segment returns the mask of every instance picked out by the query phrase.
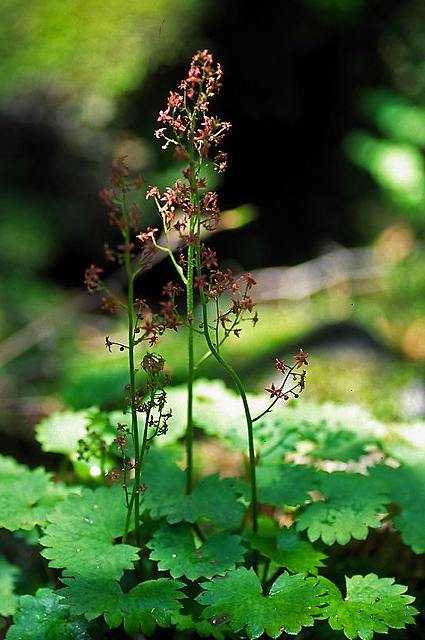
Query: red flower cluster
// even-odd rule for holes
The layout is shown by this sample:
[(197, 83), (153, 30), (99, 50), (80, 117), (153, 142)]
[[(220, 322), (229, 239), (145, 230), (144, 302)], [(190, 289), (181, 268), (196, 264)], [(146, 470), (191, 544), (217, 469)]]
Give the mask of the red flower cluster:
[(275, 364), (276, 370), (281, 372), (284, 377), (280, 386), (276, 386), (273, 382), (268, 388), (264, 389), (270, 394), (270, 398), (274, 401), (271, 406), (273, 406), (277, 400), (282, 399), (286, 402), (291, 397), (298, 398), (299, 394), (305, 389), (305, 382), (306, 372), (304, 369), (300, 374), (294, 371), (304, 365), (308, 365), (307, 359), (309, 355), (300, 349), (298, 354), (293, 356), (296, 361), (296, 363), (291, 366), (287, 365), (282, 359), (276, 357)]
[(159, 313), (154, 313), (151, 306), (144, 300), (135, 300), (136, 312), (136, 323), (134, 332), (137, 337), (136, 344), (143, 342), (147, 342), (151, 347), (158, 343), (160, 337), (168, 328), (177, 331), (178, 327), (182, 325), (178, 312), (176, 302), (176, 296), (184, 290), (177, 284), (170, 282), (163, 288), (163, 300), (160, 301), (160, 309)]
[(93, 293), (102, 289), (102, 282), (99, 274), (103, 273), (103, 269), (96, 266), (93, 264), (86, 269), (84, 277), (84, 283), (90, 293)]

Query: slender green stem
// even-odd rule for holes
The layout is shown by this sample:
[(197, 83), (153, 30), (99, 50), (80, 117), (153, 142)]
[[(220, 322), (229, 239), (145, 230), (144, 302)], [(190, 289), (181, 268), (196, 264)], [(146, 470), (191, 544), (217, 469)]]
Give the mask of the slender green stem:
[[(274, 400), (270, 403), (268, 407), (255, 417), (251, 420), (254, 422), (260, 419), (265, 415), (270, 412), (276, 403), (277, 403), (281, 396), (277, 395)], [(289, 377), (293, 372), (295, 365), (289, 368), (287, 373), (283, 381), (280, 386), (280, 388), (283, 392), (283, 390)], [(299, 385), (297, 384), (290, 390), (288, 390), (288, 394), (292, 389), (294, 389)]]
[[(254, 534), (258, 529), (258, 514), (257, 501), (256, 478), (256, 464), (254, 440), (252, 419), (246, 393), (240, 378), (231, 365), (227, 363), (215, 347), (209, 332), (208, 315), (207, 302), (202, 288), (200, 289), (203, 318), (204, 335), (211, 353), (231, 377), (239, 392), (243, 404), (248, 432), (250, 485), (251, 485), (251, 509)], [(200, 278), (202, 274), (199, 233), (198, 234), (198, 240), (196, 250), (196, 262), (198, 277)]]
[(132, 512), (136, 495), (136, 484), (134, 484), (133, 487), (130, 500), (127, 505), (127, 512), (122, 541), (125, 544), (127, 540), (130, 528), (130, 524)]
[(194, 368), (194, 333), (193, 324), (194, 302), (193, 286), (194, 284), (194, 247), (192, 242), (188, 249), (187, 283), (186, 287), (187, 307), (188, 339), (188, 365), (187, 388), (187, 406), (186, 445), (186, 458), (187, 462), (186, 475), (186, 493), (190, 495), (193, 485), (193, 390)]
[(219, 317), (220, 313), (218, 297), (215, 299), (216, 313), (215, 333), (216, 347), (218, 353), (220, 349), (219, 330)]
[[(140, 484), (140, 459), (139, 444), (138, 421), (136, 403), (135, 360), (134, 353), (134, 279), (131, 270), (130, 257), (126, 255), (126, 267), (128, 263), (128, 336), (129, 344), (128, 355), (130, 388), (130, 396), (132, 432), (135, 454), (135, 483), (136, 489)], [(139, 529), (140, 519), (140, 495), (136, 492), (134, 503), (134, 523), (137, 543), (140, 543), (140, 533)]]
[[(181, 267), (177, 262), (174, 255), (173, 251), (168, 247), (164, 247), (158, 244), (154, 238), (153, 242), (154, 246), (159, 250), (167, 254), (168, 255), (184, 285), (188, 286), (187, 278), (185, 276)], [(166, 229), (166, 226), (164, 222), (164, 229)], [(168, 233), (167, 238), (168, 240)]]
[(149, 423), (152, 410), (154, 405), (155, 393), (154, 387), (150, 393), (150, 398), (149, 407), (146, 413), (145, 423), (144, 428), (142, 443), (140, 454), (140, 462), (142, 466), (144, 457), (146, 451), (148, 439), (148, 435)]
[[(196, 371), (205, 361), (206, 361), (214, 354), (208, 349), (197, 361), (194, 367)], [(232, 331), (237, 323), (236, 318), (231, 327), (226, 329), (226, 331), (224, 335), (218, 343), (219, 347), (221, 347), (231, 334)], [(255, 420), (253, 418), (253, 423)], [(203, 336), (203, 332), (202, 333)]]
[(122, 212), (127, 225), (122, 231), (124, 240), (124, 260), (127, 276), (127, 301), (128, 335), (128, 356), (129, 378), (129, 387), (131, 418), (131, 430), (135, 454), (135, 482), (130, 502), (128, 506), (123, 539), (126, 540), (128, 535), (132, 511), (134, 506), (134, 524), (137, 543), (140, 545), (140, 496), (137, 492), (137, 488), (140, 484), (140, 466), (138, 420), (136, 401), (135, 358), (134, 352), (135, 346), (135, 339), (134, 284), (135, 276), (132, 266), (130, 244), (130, 232), (128, 222), (128, 216), (125, 193), (122, 200)]
[[(194, 317), (194, 257), (195, 249), (193, 241), (190, 241), (188, 249), (188, 257), (186, 281), (186, 294), (188, 334), (188, 365), (187, 388), (187, 413), (186, 436), (185, 442), (186, 448), (186, 493), (191, 494), (193, 486), (193, 402), (194, 360), (194, 329), (193, 325)], [(194, 174), (195, 168), (194, 155), (193, 134), (196, 120), (193, 116), (190, 120), (190, 162), (191, 176), (189, 180), (191, 187), (191, 196), (192, 204), (194, 204), (193, 199), (197, 197), (197, 189), (193, 188), (194, 184)], [(192, 218), (190, 222), (189, 229), (190, 236), (193, 237), (196, 223), (196, 218)]]

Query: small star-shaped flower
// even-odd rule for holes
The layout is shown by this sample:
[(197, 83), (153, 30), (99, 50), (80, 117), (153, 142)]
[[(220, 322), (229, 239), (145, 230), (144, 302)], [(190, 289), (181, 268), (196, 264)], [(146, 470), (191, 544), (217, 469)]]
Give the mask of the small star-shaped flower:
[(302, 348), (300, 348), (299, 353), (300, 354), (292, 356), (294, 357), (294, 358), (297, 362), (297, 368), (300, 368), (303, 364), (308, 365), (308, 363), (307, 359), (309, 356), (309, 354), (304, 352)]

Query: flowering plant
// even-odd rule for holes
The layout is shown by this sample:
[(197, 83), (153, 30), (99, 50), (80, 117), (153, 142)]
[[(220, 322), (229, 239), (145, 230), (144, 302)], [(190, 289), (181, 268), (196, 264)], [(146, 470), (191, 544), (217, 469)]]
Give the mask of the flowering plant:
[[(281, 378), (268, 386), (269, 401), (248, 394), (237, 371), (223, 354), (223, 344), (232, 337), (239, 338), (246, 320), (255, 326), (259, 320), (251, 294), (255, 283), (251, 274), (236, 275), (220, 268), (217, 253), (205, 244), (206, 237), (221, 225), (217, 193), (209, 190), (203, 171), (208, 164), (220, 173), (226, 170), (227, 156), (219, 147), (231, 125), (210, 114), (210, 102), (221, 88), (222, 70), (207, 50), (194, 55), (187, 75), (159, 115), (156, 136), (184, 165), (181, 178), (161, 192), (157, 186), (148, 186), (145, 197), (154, 201), (161, 225), (140, 232), (142, 177), (132, 177), (123, 157), (114, 161), (109, 185), (100, 192), (112, 223), (119, 229), (120, 241), (116, 247), (105, 246), (105, 257), (125, 269), (127, 284), (125, 300), (110, 290), (99, 267), (91, 264), (84, 277), (90, 293), (101, 292), (104, 309), (126, 313), (127, 333), (125, 342), (106, 337), (106, 349), (125, 351), (128, 361), (127, 410), (122, 417), (95, 409), (78, 414), (66, 447), (59, 450), (56, 439), (66, 419), (60, 414), (40, 424), (36, 435), (46, 450), (67, 453), (74, 464), (100, 460), (100, 480), (95, 487), (84, 486), (78, 472), (74, 483), (55, 482), (41, 469), (32, 471), (8, 458), (0, 458), (0, 498), (6, 506), (0, 514), (0, 526), (13, 531), (36, 530), (48, 578), (47, 585), (18, 602), (11, 589), (7, 606), (0, 605), (0, 615), (16, 614), (6, 634), (7, 640), (53, 638), (139, 638), (153, 633), (158, 625), (208, 638), (296, 635), (305, 638), (315, 622), (323, 638), (343, 630), (346, 638), (368, 640), (390, 628), (403, 629), (417, 613), (404, 587), (373, 573), (346, 578), (346, 597), (340, 590), (340, 577), (322, 572), (327, 547), (364, 539), (390, 517), (393, 502), (402, 512), (393, 519), (405, 541), (417, 553), (424, 552), (423, 517), (410, 529), (413, 504), (407, 492), (400, 491), (397, 477), (408, 483), (424, 472), (422, 467), (405, 461), (396, 469), (373, 458), (352, 468), (325, 470), (329, 455), (342, 463), (347, 453), (331, 454), (341, 427), (328, 428), (335, 440), (322, 444), (323, 425), (299, 417), (290, 428), (295, 409), (285, 404), (304, 390), (309, 355), (301, 348), (289, 363), (276, 357), (275, 370)], [(247, 448), (248, 470), (237, 478), (197, 477), (194, 471), (194, 425), (209, 434), (219, 435), (228, 446)], [(171, 388), (165, 360), (156, 350), (164, 331), (187, 332), (187, 383), (183, 389)], [(158, 310), (136, 296), (138, 276), (143, 276), (161, 253), (174, 265), (177, 280), (164, 286)], [(214, 357), (233, 384), (233, 391), (207, 384), (203, 401), (198, 372), (207, 359)], [(361, 440), (353, 435), (360, 457), (377, 437), (373, 433)], [(299, 457), (298, 444), (312, 442), (311, 456)], [(15, 569), (5, 561), (4, 572), (12, 586)], [(204, 343), (205, 353), (195, 358), (195, 337)], [(18, 498), (12, 506), (7, 500), (7, 482)], [(176, 463), (184, 441), (184, 472)], [(182, 398), (186, 409), (177, 415)]]

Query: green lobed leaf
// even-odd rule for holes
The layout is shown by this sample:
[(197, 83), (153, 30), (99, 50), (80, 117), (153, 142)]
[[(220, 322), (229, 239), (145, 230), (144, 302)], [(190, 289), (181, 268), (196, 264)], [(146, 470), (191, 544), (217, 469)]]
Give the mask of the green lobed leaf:
[(310, 455), (323, 459), (339, 460), (343, 461), (356, 460), (367, 451), (370, 446), (378, 444), (386, 432), (385, 426), (376, 420), (364, 409), (355, 405), (341, 405), (329, 402), (321, 404), (306, 401), (276, 407), (272, 413), (267, 414), (256, 423), (256, 437), (262, 460), (269, 462), (278, 461), (289, 452), (295, 451), (300, 443), (307, 441), (310, 445)]
[(269, 532), (269, 535), (264, 535), (260, 528), (260, 534), (251, 536), (250, 541), (252, 547), (271, 560), (279, 567), (283, 567), (292, 573), (309, 573), (315, 575), (318, 573), (318, 568), (324, 566), (323, 561), (327, 556), (323, 553), (317, 550), (308, 542), (301, 538), (294, 528), (289, 528), (275, 529)]
[(9, 563), (0, 555), (0, 616), (10, 616), (14, 614), (18, 601), (18, 597), (15, 593), (15, 583), (20, 572), (16, 566)]
[[(94, 406), (80, 411), (64, 411), (56, 412), (43, 419), (36, 427), (36, 438), (40, 443), (44, 451), (59, 453), (65, 455), (72, 461), (76, 474), (80, 477), (85, 478), (95, 475), (100, 475), (100, 457), (103, 456), (103, 464), (107, 470), (113, 468), (115, 459), (121, 457), (118, 448), (112, 443), (117, 435), (116, 426), (118, 422), (126, 422), (127, 417), (120, 412), (106, 413)], [(79, 444), (83, 439), (87, 446), (84, 459), (79, 456)], [(127, 453), (129, 456), (133, 455), (132, 447), (129, 445)]]
[(157, 625), (165, 627), (170, 624), (171, 616), (179, 611), (181, 605), (179, 600), (186, 596), (178, 589), (184, 585), (179, 581), (162, 578), (141, 583), (125, 594), (118, 583), (104, 576), (91, 576), (83, 577), (79, 576), (75, 578), (64, 578), (63, 581), (67, 586), (60, 591), (71, 610), (75, 614), (84, 615), (89, 621), (104, 615), (109, 628), (115, 628), (123, 624), (127, 633), (134, 634), (141, 629), (144, 633), (149, 634), (153, 632)]
[(92, 575), (88, 574), (84, 576), (79, 575), (75, 577), (65, 577), (61, 580), (66, 586), (59, 591), (72, 612), (77, 615), (82, 615), (90, 621), (95, 619), (103, 615), (110, 615), (117, 614), (123, 594), (122, 590), (118, 582), (103, 575)]
[(258, 497), (258, 501), (280, 507), (285, 505), (294, 506), (302, 504), (309, 499), (309, 492), (317, 487), (317, 472), (314, 468), (303, 465), (281, 464), (270, 464), (260, 465), (257, 470)]
[(149, 558), (158, 562), (159, 571), (169, 571), (173, 578), (184, 576), (191, 580), (195, 580), (201, 577), (210, 578), (216, 575), (221, 575), (234, 568), (237, 563), (243, 561), (247, 549), (242, 546), (240, 536), (230, 534), (226, 532), (222, 532), (211, 535), (201, 544), (196, 547), (194, 535), (190, 527), (184, 524), (171, 526), (163, 522), (147, 545), (152, 551)]
[(222, 621), (227, 623), (233, 632), (238, 633), (244, 630), (251, 640), (259, 637), (265, 632), (273, 638), (277, 638), (284, 632), (291, 634), (298, 634), (302, 627), (310, 627), (314, 625), (315, 618), (321, 615), (323, 607), (327, 601), (324, 595), (326, 589), (319, 583), (318, 579), (301, 574), (291, 575), (285, 573), (278, 577), (271, 587), (268, 595), (264, 595), (259, 579), (253, 569), (237, 568), (225, 577), (200, 585), (206, 590), (198, 596), (197, 600), (207, 608), (202, 615), (214, 624)]
[(14, 623), (9, 629), (6, 636), (6, 640), (90, 640), (91, 636), (87, 633), (87, 622), (82, 618), (72, 616), (68, 607), (61, 596), (49, 589), (39, 589), (35, 596), (27, 595), (21, 596), (19, 600), (19, 607), (14, 619)]
[(114, 540), (123, 535), (125, 512), (123, 505), (122, 489), (116, 485), (112, 487), (101, 487), (94, 490), (84, 489), (80, 495), (71, 495), (59, 505), (49, 517), (50, 522), (40, 543), (46, 547), (41, 554), (50, 560), (50, 567), (65, 569), (65, 575), (95, 575), (118, 580), (125, 569), (132, 569), (134, 562), (138, 560), (138, 551), (135, 547), (124, 544), (114, 544)]
[(89, 419), (88, 410), (82, 411), (63, 411), (53, 413), (39, 422), (35, 431), (36, 439), (41, 444), (43, 451), (59, 453), (71, 456), (77, 452), (78, 446), (78, 441), (87, 435), (87, 427), (89, 423)]
[(220, 479), (218, 475), (214, 475), (203, 478), (194, 488), (190, 495), (186, 495), (186, 477), (184, 472), (176, 466), (170, 455), (174, 455), (168, 450), (164, 449), (158, 450), (152, 449), (144, 464), (142, 478), (147, 487), (143, 500), (143, 507), (150, 510), (152, 518), (158, 519), (164, 516), (171, 525), (183, 521), (193, 523), (205, 519), (210, 521), (218, 528), (227, 530), (239, 527), (244, 511), (244, 506), (239, 500), (235, 489), (236, 481), (229, 478)]
[(414, 616), (419, 612), (411, 604), (415, 598), (404, 594), (408, 587), (401, 585), (395, 584), (393, 578), (379, 578), (374, 574), (369, 574), (365, 576), (356, 575), (351, 578), (346, 578), (346, 595), (345, 600), (335, 585), (322, 578), (323, 585), (328, 585), (329, 591), (329, 604), (325, 614), (329, 619), (329, 624), (333, 630), (342, 630), (347, 638), (351, 640), (358, 638), (362, 640), (372, 640), (374, 633), (388, 633), (388, 628), (399, 629), (404, 629), (406, 625), (414, 623)]
[(383, 487), (390, 491), (392, 501), (400, 507), (400, 513), (393, 517), (393, 522), (396, 528), (400, 531), (403, 541), (412, 548), (415, 553), (425, 553), (425, 464), (407, 464), (398, 468), (393, 468), (383, 465), (374, 466), (371, 471), (372, 477), (381, 482)]
[[(266, 414), (255, 423), (255, 433), (256, 449), (261, 455), (261, 459), (270, 463), (280, 461), (284, 455), (297, 449), (299, 443), (307, 441), (311, 444), (311, 455), (319, 458), (345, 461), (356, 460), (366, 453), (370, 447), (378, 444), (386, 432), (385, 426), (376, 420), (364, 409), (355, 405), (340, 405), (329, 402), (320, 405), (312, 402), (303, 402), (276, 406), (272, 412)], [(240, 397), (220, 380), (199, 379), (194, 383), (193, 407), (195, 424), (207, 434), (225, 441), (227, 445), (238, 450), (247, 448), (247, 438), (244, 412)], [(168, 399), (173, 414), (170, 420), (170, 433), (162, 442), (174, 442), (184, 434), (186, 419), (186, 387), (180, 386), (171, 389)], [(249, 401), (253, 415), (262, 413), (268, 403), (264, 394), (249, 394)]]
[[(195, 425), (211, 436), (219, 437), (232, 447), (238, 449), (245, 448), (247, 444), (246, 424), (244, 414), (243, 406), (239, 395), (225, 385), (223, 381), (217, 380), (198, 379), (194, 384), (193, 395), (193, 412)], [(186, 420), (187, 387), (182, 385), (171, 390), (169, 395), (167, 391), (167, 401), (172, 411), (172, 415), (169, 422), (169, 437), (167, 434), (167, 441), (175, 440), (175, 436), (180, 437), (185, 434)]]
[(344, 429), (337, 431), (326, 431), (326, 427), (320, 437), (314, 437), (315, 445), (310, 454), (312, 457), (321, 459), (341, 461), (346, 462), (358, 460), (367, 453), (370, 447), (378, 444), (377, 438), (360, 435), (352, 430)]
[(31, 530), (37, 525), (44, 526), (46, 522), (48, 513), (53, 510), (56, 503), (66, 495), (66, 490), (62, 485), (53, 483), (50, 475), (40, 468), (32, 470), (25, 466), (17, 463), (14, 459), (0, 456), (0, 527), (13, 531), (22, 530)]
[[(133, 634), (140, 629), (148, 634), (154, 631), (156, 625), (163, 627), (169, 626), (171, 622), (171, 615), (179, 610), (181, 606), (179, 600), (185, 597), (179, 589), (185, 585), (179, 581), (162, 578), (158, 578), (155, 580), (144, 582), (135, 587), (122, 598), (120, 615), (124, 623), (124, 627), (127, 633)], [(106, 621), (112, 626), (118, 626), (118, 616), (114, 616), (113, 621), (106, 615)]]
[(385, 505), (390, 501), (387, 493), (377, 481), (370, 477), (355, 473), (339, 472), (319, 474), (319, 490), (325, 499), (306, 506), (297, 519), (297, 529), (301, 531), (307, 530), (308, 539), (313, 542), (320, 538), (327, 544), (331, 545), (337, 542), (342, 545), (347, 544), (352, 537), (359, 540), (365, 539), (368, 534), (368, 528), (378, 528), (381, 524), (381, 516), (386, 513)]

